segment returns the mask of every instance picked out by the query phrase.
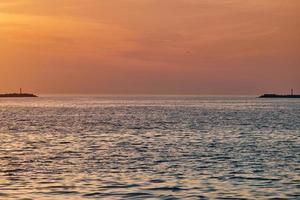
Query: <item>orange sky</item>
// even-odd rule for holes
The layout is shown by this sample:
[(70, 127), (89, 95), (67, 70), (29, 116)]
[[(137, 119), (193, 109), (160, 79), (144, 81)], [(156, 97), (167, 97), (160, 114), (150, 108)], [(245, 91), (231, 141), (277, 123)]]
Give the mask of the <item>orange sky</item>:
[(288, 92), (292, 87), (300, 94), (300, 0), (294, 0), (120, 0), (0, 0), (0, 92), (17, 91), (19, 87), (38, 93), (87, 93), (110, 94), (258, 94), (266, 92)]

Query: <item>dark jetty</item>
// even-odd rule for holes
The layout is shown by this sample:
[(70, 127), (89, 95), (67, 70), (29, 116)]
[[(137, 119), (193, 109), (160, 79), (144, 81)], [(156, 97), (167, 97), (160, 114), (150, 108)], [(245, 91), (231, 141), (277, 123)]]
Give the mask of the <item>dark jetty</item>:
[(19, 97), (39, 97), (37, 95), (26, 93), (21, 93), (23, 94), (17, 93), (10, 93), (8, 94), (0, 94), (0, 98), (7, 98), (12, 97), (10, 98), (14, 97), (12, 98)]
[(260, 98), (300, 98), (300, 95), (296, 95), (293, 93), (293, 89), (291, 89), (291, 94), (287, 95), (270, 94), (265, 94), (259, 97)]
[(37, 97), (39, 96), (29, 93), (23, 93), (21, 88), (20, 87), (20, 92), (18, 93), (14, 93), (0, 94), (0, 98), (18, 98), (33, 97)]
[(265, 94), (259, 97), (260, 98), (300, 98), (300, 95), (285, 95), (271, 94)]

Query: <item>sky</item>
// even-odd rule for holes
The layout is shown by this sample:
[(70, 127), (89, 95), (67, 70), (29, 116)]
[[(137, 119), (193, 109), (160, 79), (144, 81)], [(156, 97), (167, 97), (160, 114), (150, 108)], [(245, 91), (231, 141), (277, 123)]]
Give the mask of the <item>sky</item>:
[(288, 93), (292, 87), (300, 94), (300, 0), (294, 0), (120, 0), (0, 0), (0, 93), (18, 91), (21, 86), (25, 91), (43, 94), (186, 94), (211, 95), (254, 95), (264, 93)]

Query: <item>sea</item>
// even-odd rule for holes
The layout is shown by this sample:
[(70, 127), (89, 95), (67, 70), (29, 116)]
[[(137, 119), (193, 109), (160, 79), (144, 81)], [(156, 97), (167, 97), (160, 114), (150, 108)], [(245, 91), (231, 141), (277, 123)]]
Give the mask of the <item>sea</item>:
[(37, 98), (0, 98), (0, 200), (77, 200), (100, 199), (158, 199), (165, 200), (188, 199), (300, 199), (300, 99), (260, 99), (252, 96), (108, 96), (44, 96)]

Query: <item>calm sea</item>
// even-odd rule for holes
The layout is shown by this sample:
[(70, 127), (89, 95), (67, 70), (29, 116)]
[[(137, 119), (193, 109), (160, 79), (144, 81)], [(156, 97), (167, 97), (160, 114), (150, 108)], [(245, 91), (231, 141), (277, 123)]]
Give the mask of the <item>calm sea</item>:
[(61, 97), (49, 96), (33, 99), (0, 99), (0, 199), (47, 199), (51, 200), (80, 199), (251, 199), (300, 199), (300, 99), (257, 99), (253, 97), (219, 97), (185, 96), (70, 96)]

